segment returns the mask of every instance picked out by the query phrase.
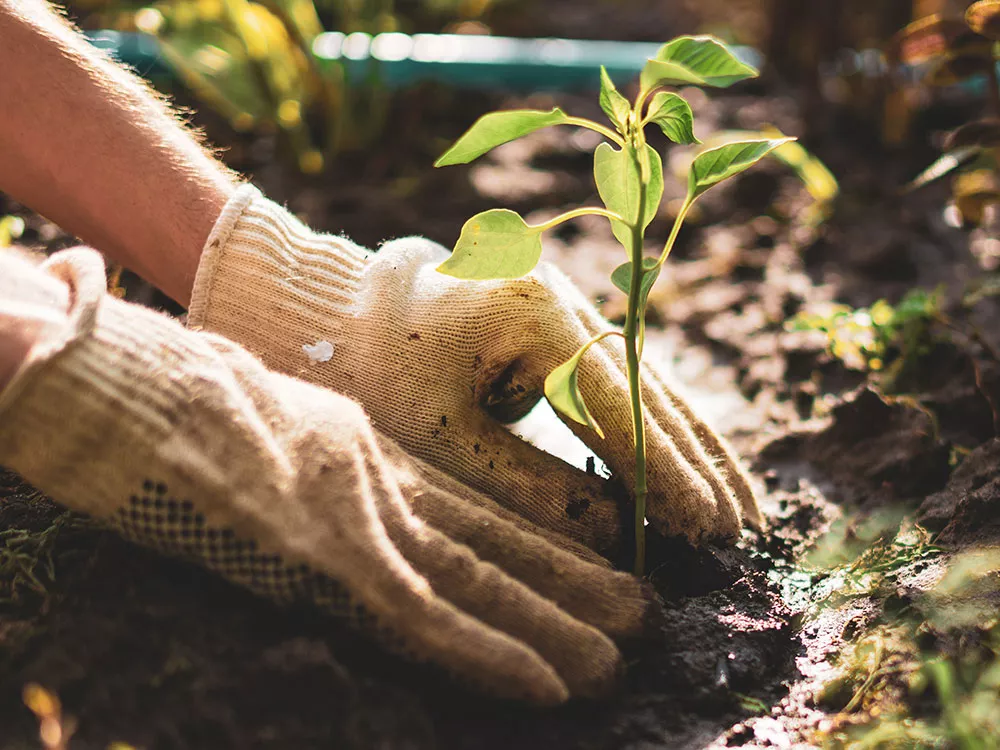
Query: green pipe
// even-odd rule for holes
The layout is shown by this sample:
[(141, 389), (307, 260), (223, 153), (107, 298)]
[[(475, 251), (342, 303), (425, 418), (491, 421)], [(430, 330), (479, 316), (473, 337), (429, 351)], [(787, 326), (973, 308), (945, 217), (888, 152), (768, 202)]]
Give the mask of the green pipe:
[[(603, 64), (617, 83), (624, 83), (636, 77), (647, 59), (654, 55), (660, 45), (653, 43), (556, 39), (529, 39), (473, 35), (383, 33), (373, 37), (361, 31), (347, 35), (340, 32), (325, 32), (316, 37), (312, 46), (313, 55), (322, 70), (342, 66), (349, 84), (364, 85), (374, 78), (389, 88), (402, 88), (421, 81), (437, 81), (464, 88), (526, 91), (537, 90), (582, 90), (594, 88), (599, 65)], [(173, 74), (160, 54), (157, 39), (147, 34), (101, 30), (86, 33), (92, 42), (149, 79), (168, 78)], [(747, 46), (733, 46), (732, 50), (743, 61), (760, 69), (764, 59), (758, 50)], [(979, 75), (962, 82), (959, 87), (974, 95), (983, 95), (987, 89), (985, 76)], [(915, 69), (904, 66), (903, 73), (915, 74)]]
[[(363, 84), (374, 77), (389, 88), (403, 88), (421, 81), (435, 81), (465, 88), (519, 90), (574, 90), (595, 88), (599, 66), (603, 64), (616, 82), (624, 83), (636, 77), (649, 57), (655, 54), (660, 44), (649, 43), (555, 39), (529, 39), (469, 35), (384, 33), (374, 36), (359, 32), (346, 35), (340, 32), (325, 32), (313, 41), (312, 52), (320, 68), (342, 67), (350, 84)], [(169, 70), (159, 53), (156, 37), (140, 33), (98, 31), (87, 33), (92, 42), (145, 76), (153, 78), (169, 75)], [(734, 54), (750, 64), (760, 64), (760, 54), (750, 47), (734, 47)]]

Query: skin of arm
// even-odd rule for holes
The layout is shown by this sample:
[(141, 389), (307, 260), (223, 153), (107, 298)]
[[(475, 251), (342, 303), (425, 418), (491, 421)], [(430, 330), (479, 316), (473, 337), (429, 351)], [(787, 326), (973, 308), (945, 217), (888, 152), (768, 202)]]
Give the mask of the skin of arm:
[(239, 181), (213, 157), (144, 82), (94, 48), (43, 0), (0, 0), (0, 100), (7, 103), (0, 118), (0, 189), (106, 254), (110, 259), (135, 271), (181, 304), (187, 306), (202, 248), (216, 219)]

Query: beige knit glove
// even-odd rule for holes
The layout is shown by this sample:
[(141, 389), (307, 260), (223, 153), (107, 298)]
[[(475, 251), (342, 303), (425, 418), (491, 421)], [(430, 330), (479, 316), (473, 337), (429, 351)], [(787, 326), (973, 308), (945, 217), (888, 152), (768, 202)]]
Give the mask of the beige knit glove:
[(609, 638), (639, 634), (651, 609), (647, 589), (634, 578), (586, 562), (490, 511), (491, 502), (416, 461), (373, 430), (359, 405), (341, 395), (268, 370), (242, 348), (215, 335), (188, 331), (169, 317), (106, 296), (103, 263), (95, 252), (80, 248), (54, 255), (40, 270), (0, 253), (0, 279), (12, 280), (0, 310), (0, 332), (24, 311), (43, 328), (24, 365), (0, 395), (0, 461), (67, 506), (105, 520), (129, 539), (198, 563), (279, 603), (302, 599), (348, 619), (395, 651), (432, 662), (494, 694), (546, 704), (606, 692), (620, 670), (620, 653)]
[[(197, 275), (188, 324), (218, 332), (246, 346), (272, 368), (345, 393), (363, 404), (375, 425), (407, 450), (534, 522), (603, 551), (613, 549), (621, 532), (620, 510), (609, 496), (609, 483), (579, 471), (517, 438), (496, 419), (522, 416), (542, 396), (544, 377), (608, 324), (565, 275), (545, 263), (523, 279), (479, 282), (455, 280), (434, 270), (449, 255), (443, 247), (415, 237), (390, 242), (374, 255), (342, 238), (315, 233), (252, 187), (244, 186), (227, 205), (208, 240)], [(686, 535), (691, 541), (736, 539), (743, 522), (759, 526), (761, 519), (749, 482), (727, 445), (690, 409), (664, 371), (646, 363), (642, 382), (648, 422), (648, 518), (663, 532)], [(584, 357), (579, 380), (595, 419), (605, 428), (606, 440), (573, 422), (568, 425), (629, 486), (634, 478), (634, 454), (624, 355), (617, 337), (609, 337)]]

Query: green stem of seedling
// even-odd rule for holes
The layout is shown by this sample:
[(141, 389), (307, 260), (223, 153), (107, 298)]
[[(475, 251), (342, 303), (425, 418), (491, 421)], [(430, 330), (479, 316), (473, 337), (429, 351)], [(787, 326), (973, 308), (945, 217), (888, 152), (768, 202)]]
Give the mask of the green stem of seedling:
[(608, 139), (618, 144), (620, 147), (624, 147), (624, 142), (620, 135), (609, 129), (597, 123), (585, 118), (573, 117), (567, 117), (563, 124), (572, 125), (592, 130), (599, 133)]
[(646, 469), (645, 430), (640, 377), (640, 356), (637, 346), (638, 333), (645, 311), (640, 305), (643, 270), (642, 257), (645, 221), (644, 215), (647, 187), (647, 180), (643, 178), (639, 158), (639, 148), (646, 148), (640, 131), (636, 146), (632, 154), (640, 181), (636, 222), (632, 227), (630, 252), (632, 265), (632, 272), (624, 334), (626, 342), (626, 359), (632, 415), (635, 455), (635, 482), (634, 486), (635, 502), (635, 552), (634, 571), (637, 576), (643, 576), (645, 565), (645, 521), (647, 486)]
[(634, 110), (636, 117), (641, 123), (642, 128), (648, 123), (648, 111), (644, 117), (643, 110), (650, 95), (662, 87), (654, 86), (653, 88), (641, 90), (638, 94), (634, 106)]
[[(632, 411), (635, 453), (635, 556), (634, 571), (637, 576), (644, 576), (645, 558), (645, 518), (647, 489), (646, 480), (645, 430), (640, 382), (640, 363), (637, 347), (637, 331), (640, 312), (638, 294), (630, 294), (625, 330), (627, 371)], [(633, 272), (633, 289), (638, 289), (641, 282), (641, 269), (639, 273)], [(632, 269), (642, 268), (636, 263)]]
[(603, 208), (595, 207), (581, 207), (567, 212), (539, 225), (530, 225), (532, 229), (536, 229), (539, 231), (546, 231), (556, 226), (572, 219), (587, 215), (596, 215), (605, 217), (612, 220), (623, 221), (622, 217), (618, 214), (612, 211)]
[(658, 265), (662, 266), (669, 256), (678, 235), (681, 226), (693, 202), (690, 197), (686, 198), (677, 215), (663, 250), (657, 262)]

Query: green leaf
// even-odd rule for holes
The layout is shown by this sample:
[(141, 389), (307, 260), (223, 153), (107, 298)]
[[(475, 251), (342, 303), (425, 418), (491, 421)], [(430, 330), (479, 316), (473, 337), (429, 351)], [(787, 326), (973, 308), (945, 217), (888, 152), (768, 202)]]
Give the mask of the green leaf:
[(801, 180), (809, 193), (815, 200), (824, 203), (828, 203), (836, 198), (839, 193), (839, 186), (836, 178), (823, 163), (797, 142), (788, 142), (774, 150), (773, 155), (776, 159), (792, 168)]
[(537, 110), (513, 110), (490, 113), (479, 118), (435, 163), (434, 167), (468, 163), (496, 147), (540, 129), (554, 125), (565, 124), (569, 118), (562, 110), (557, 107), (548, 112)]
[(578, 368), (582, 357), (590, 345), (589, 341), (571, 358), (551, 371), (544, 381), (544, 393), (551, 406), (558, 412), (578, 423), (591, 428), (603, 439), (605, 434), (588, 409), (579, 388), (578, 381)]
[(703, 78), (682, 65), (675, 63), (652, 59), (648, 59), (640, 75), (640, 85), (643, 91), (648, 91), (659, 86), (672, 85), (676, 86), (691, 85), (706, 85)]
[(479, 280), (516, 278), (526, 275), (537, 265), (542, 252), (541, 229), (527, 225), (517, 213), (507, 209), (493, 209), (473, 216), (465, 224), (451, 256), (436, 269), (440, 272), (461, 279)]
[[(640, 300), (644, 302), (653, 284), (656, 280), (662, 267), (658, 262), (658, 258), (652, 257), (644, 257), (642, 261), (643, 267), (643, 274), (640, 289)], [(611, 279), (614, 285), (625, 294), (629, 294), (631, 288), (632, 262), (626, 262), (615, 268), (611, 275)]]
[[(639, 333), (640, 351), (641, 351), (645, 328), (645, 311), (649, 293), (658, 277), (662, 268), (656, 257), (643, 257), (642, 264), (644, 269), (640, 287), (639, 306), (640, 316)], [(625, 294), (629, 294), (631, 288), (632, 262), (627, 262), (614, 269), (611, 276), (612, 283)]]
[(757, 70), (739, 60), (725, 44), (710, 36), (682, 36), (671, 41), (660, 48), (655, 57), (647, 61), (639, 79), (644, 92), (661, 85), (681, 85), (692, 84), (704, 86), (727, 87), (737, 82), (758, 76)]
[(678, 94), (666, 92), (658, 92), (652, 99), (648, 109), (647, 120), (657, 124), (668, 138), (675, 143), (686, 145), (700, 143), (693, 133), (693, 114), (690, 106), (686, 100)]
[(601, 85), (599, 101), (601, 108), (622, 135), (626, 135), (628, 119), (631, 107), (627, 99), (619, 93), (604, 66), (601, 66)]
[(688, 199), (693, 200), (715, 185), (751, 167), (776, 148), (795, 139), (788, 137), (735, 141), (718, 147), (706, 150), (694, 158), (689, 174)]
[(648, 59), (640, 75), (640, 86), (645, 92), (660, 86), (671, 85), (675, 86), (692, 85), (707, 85), (703, 78), (682, 65), (675, 63), (652, 59)]
[[(628, 150), (618, 150), (606, 143), (601, 143), (595, 151), (595, 161), (594, 174), (599, 193), (607, 208), (633, 223), (637, 220), (639, 211), (640, 171)], [(646, 192), (643, 229), (655, 217), (663, 192), (662, 162), (658, 153), (647, 144), (646, 153), (650, 163), (650, 178)], [(625, 223), (611, 220), (612, 229), (616, 237), (625, 248), (631, 248), (631, 227)]]

